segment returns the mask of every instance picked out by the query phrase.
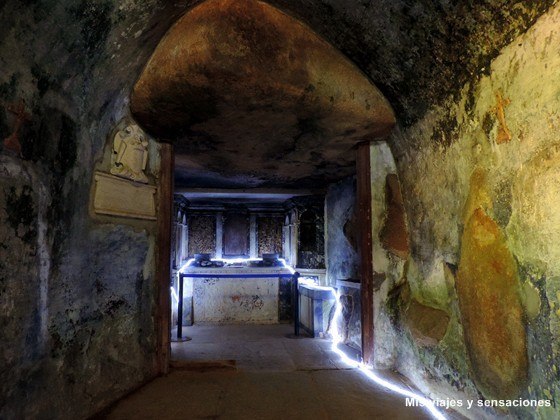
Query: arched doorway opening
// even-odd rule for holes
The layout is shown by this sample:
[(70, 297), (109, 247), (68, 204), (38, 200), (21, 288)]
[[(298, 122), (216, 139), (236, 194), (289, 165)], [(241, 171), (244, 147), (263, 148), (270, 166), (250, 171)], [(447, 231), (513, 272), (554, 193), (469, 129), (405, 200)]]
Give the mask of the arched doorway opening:
[[(256, 1), (209, 0), (188, 11), (168, 32), (157, 47), (136, 84), (131, 95), (131, 110), (134, 117), (150, 134), (171, 142), (163, 146), (162, 165), (166, 174), (161, 181), (170, 183), (162, 188), (160, 207), (162, 215), (171, 215), (172, 177), (176, 188), (194, 194), (208, 194), (216, 207), (218, 194), (230, 193), (271, 194), (296, 196), (295, 191), (309, 191), (312, 195), (344, 177), (353, 175), (356, 170), (356, 145), (381, 138), (389, 133), (395, 120), (391, 107), (373, 83), (343, 55), (301, 22), (265, 3)], [(225, 206), (216, 220), (215, 239), (216, 257), (225, 257), (232, 248), (240, 256), (251, 256), (251, 214), (238, 219), (247, 220), (247, 237), (230, 249), (230, 226), (224, 224), (224, 214), (231, 210)], [(160, 291), (161, 365), (166, 366), (166, 331), (169, 327), (169, 301), (164, 302), (169, 279), (164, 268), (160, 268)], [(312, 221), (304, 218), (299, 230), (306, 238), (298, 258), (307, 252), (307, 236), (318, 236)], [(158, 264), (165, 265), (169, 260), (170, 247), (160, 243)], [(160, 241), (170, 237), (171, 223), (160, 221)], [(287, 215), (279, 213), (277, 219), (281, 221)]]

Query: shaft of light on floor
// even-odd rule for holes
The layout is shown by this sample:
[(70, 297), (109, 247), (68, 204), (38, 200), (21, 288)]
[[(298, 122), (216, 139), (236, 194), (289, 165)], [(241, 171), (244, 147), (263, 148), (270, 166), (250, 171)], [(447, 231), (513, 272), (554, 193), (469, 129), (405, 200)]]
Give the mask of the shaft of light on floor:
[(329, 333), (332, 335), (332, 351), (339, 355), (341, 360), (350, 367), (356, 368), (368, 378), (377, 384), (405, 397), (414, 399), (434, 417), (439, 420), (446, 420), (445, 416), (437, 409), (432, 401), (422, 396), (404, 388), (388, 380), (381, 377), (377, 374), (369, 367), (363, 363), (353, 360), (346, 355), (343, 351), (338, 348), (338, 345), (343, 342), (342, 337), (338, 329), (338, 322), (342, 316), (342, 306), (339, 299), (339, 294), (337, 290), (332, 288), (335, 298), (335, 312)]
[[(332, 351), (337, 354), (344, 363), (350, 367), (356, 368), (368, 378), (377, 384), (405, 397), (414, 399), (434, 417), (439, 420), (446, 420), (445, 416), (437, 409), (432, 401), (422, 396), (404, 388), (379, 376), (369, 367), (363, 363), (352, 360), (342, 351), (337, 346), (343, 342), (342, 337), (338, 329), (338, 322), (342, 316), (342, 307), (340, 303), (338, 291), (334, 288), (330, 287), (324, 287), (332, 290), (335, 297), (335, 312), (329, 333), (332, 335)], [(240, 259), (215, 259), (228, 263), (239, 263), (254, 260), (254, 259)], [(190, 258), (178, 271), (179, 280), (181, 272), (196, 260)], [(286, 259), (279, 259), (282, 263), (284, 267), (289, 269), (292, 274), (296, 272), (294, 268), (287, 264)], [(173, 296), (178, 302), (178, 298), (173, 287), (171, 287)]]

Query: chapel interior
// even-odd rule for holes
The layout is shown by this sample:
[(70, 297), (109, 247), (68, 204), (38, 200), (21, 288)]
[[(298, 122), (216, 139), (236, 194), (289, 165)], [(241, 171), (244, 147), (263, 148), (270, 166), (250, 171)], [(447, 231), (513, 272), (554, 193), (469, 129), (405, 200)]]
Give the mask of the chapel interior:
[(551, 419), (560, 416), (560, 214), (560, 4), (555, 0), (528, 2), (513, 0), (426, 1), (394, 0), (182, 0), (82, 0), (5, 0), (0, 7), (0, 419), (285, 419), (387, 418), (486, 419)]

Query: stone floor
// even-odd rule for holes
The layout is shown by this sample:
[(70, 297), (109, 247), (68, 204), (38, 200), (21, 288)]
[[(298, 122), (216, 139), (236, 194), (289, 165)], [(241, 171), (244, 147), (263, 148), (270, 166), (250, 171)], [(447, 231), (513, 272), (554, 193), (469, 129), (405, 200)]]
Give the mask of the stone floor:
[(184, 332), (193, 340), (172, 345), (173, 358), (196, 367), (196, 362), (235, 359), (237, 369), (198, 371), (173, 370), (168, 376), (157, 379), (117, 404), (106, 417), (110, 419), (272, 419), (421, 419), (430, 417), (423, 409), (406, 407), (404, 398), (394, 394), (368, 380), (357, 369), (350, 369), (340, 361), (338, 355), (330, 350), (331, 343), (327, 340), (307, 338), (295, 339), (286, 337), (293, 331), (288, 325), (259, 326), (255, 325), (239, 326), (198, 326), (185, 328)]
[(192, 337), (191, 341), (172, 344), (172, 359), (179, 360), (221, 360), (234, 359), (239, 370), (244, 372), (265, 371), (289, 372), (300, 370), (343, 369), (348, 367), (340, 361), (338, 355), (330, 350), (331, 344), (330, 340), (306, 338), (296, 339), (286, 337), (293, 334), (293, 326), (286, 324), (274, 325), (239, 325), (217, 326), (195, 326), (183, 328), (184, 336)]

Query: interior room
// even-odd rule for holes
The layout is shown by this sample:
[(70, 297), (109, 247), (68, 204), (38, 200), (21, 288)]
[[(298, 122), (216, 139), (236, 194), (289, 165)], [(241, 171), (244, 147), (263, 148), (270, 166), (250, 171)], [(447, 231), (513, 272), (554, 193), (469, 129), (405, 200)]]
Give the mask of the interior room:
[[(354, 359), (362, 361), (361, 306), (353, 302), (359, 300), (358, 233), (351, 225), (357, 192), (357, 149), (364, 139), (383, 141), (396, 122), (393, 109), (377, 87), (349, 60), (300, 21), (265, 3), (208, 2), (193, 8), (173, 25), (158, 44), (131, 91), (130, 110), (139, 127), (154, 136), (173, 139), (174, 167), (171, 292), (171, 366), (182, 367), (231, 360), (239, 367), (243, 360), (251, 366), (248, 345), (239, 346), (239, 351), (225, 350), (230, 331), (251, 332), (256, 339), (263, 330), (263, 340), (291, 335), (330, 339), (335, 322), (337, 281), (353, 287), (356, 293), (344, 293), (344, 314), (354, 319), (353, 336), (344, 338)], [(344, 180), (353, 187), (345, 196), (349, 220), (336, 220), (345, 230), (337, 239), (353, 254), (351, 260), (336, 255), (339, 244), (331, 246), (333, 268), (342, 263), (348, 273), (327, 273), (327, 189)], [(276, 352), (269, 368), (274, 369), (280, 355)], [(399, 235), (404, 226), (402, 219), (393, 234)], [(208, 342), (207, 335), (215, 337), (216, 343)], [(261, 356), (256, 364), (265, 364)]]
[[(278, 267), (291, 276), (297, 267), (299, 275), (315, 280), (318, 285), (325, 285), (324, 220), (324, 196), (299, 196), (293, 200), (288, 193), (254, 194), (228, 192), (223, 199), (215, 199), (216, 192), (207, 193), (189, 192), (176, 196), (175, 207), (179, 222), (175, 224), (173, 267), (180, 273), (204, 273), (206, 268), (257, 268)], [(286, 283), (275, 286), (284, 296), (279, 302), (276, 296), (276, 311), (272, 318), (263, 314), (262, 323), (292, 320), (291, 300), (292, 290), (291, 279), (286, 278)], [(202, 313), (189, 315), (183, 308), (184, 316), (190, 317), (189, 323), (193, 323), (195, 318), (199, 321), (225, 321), (231, 314), (222, 313), (221, 318), (204, 317)], [(198, 202), (197, 198), (208, 194), (212, 194), (211, 201)], [(248, 313), (246, 321), (257, 322), (259, 317), (252, 319), (253, 314)], [(188, 285), (191, 290), (194, 286), (191, 280)], [(238, 301), (241, 306), (249, 303)], [(237, 270), (239, 277), (244, 273)], [(197, 306), (204, 303), (196, 301)], [(249, 275), (251, 270), (245, 270)]]
[(0, 5), (0, 419), (369, 419), (373, 418), (420, 419), (550, 419), (560, 417), (560, 363), (560, 156), (560, 5), (557, 1), (477, 0), (468, 1), (348, 0), (82, 0), (4, 0)]
[[(335, 312), (335, 291), (328, 287), (325, 264), (325, 198), (321, 191), (285, 190), (248, 191), (244, 190), (213, 190), (176, 187), (174, 199), (174, 222), (172, 242), (172, 276), (174, 280), (171, 286), (172, 322), (171, 327), (172, 351), (171, 358), (174, 365), (187, 362), (224, 363), (232, 359), (238, 367), (243, 359), (250, 364), (256, 363), (247, 352), (247, 346), (225, 350), (226, 342), (237, 339), (244, 341), (246, 333), (259, 340), (289, 337), (326, 337)], [(278, 368), (278, 352), (274, 352), (269, 369)], [(314, 307), (321, 308), (316, 319)], [(261, 364), (267, 361), (262, 356), (258, 358)]]

